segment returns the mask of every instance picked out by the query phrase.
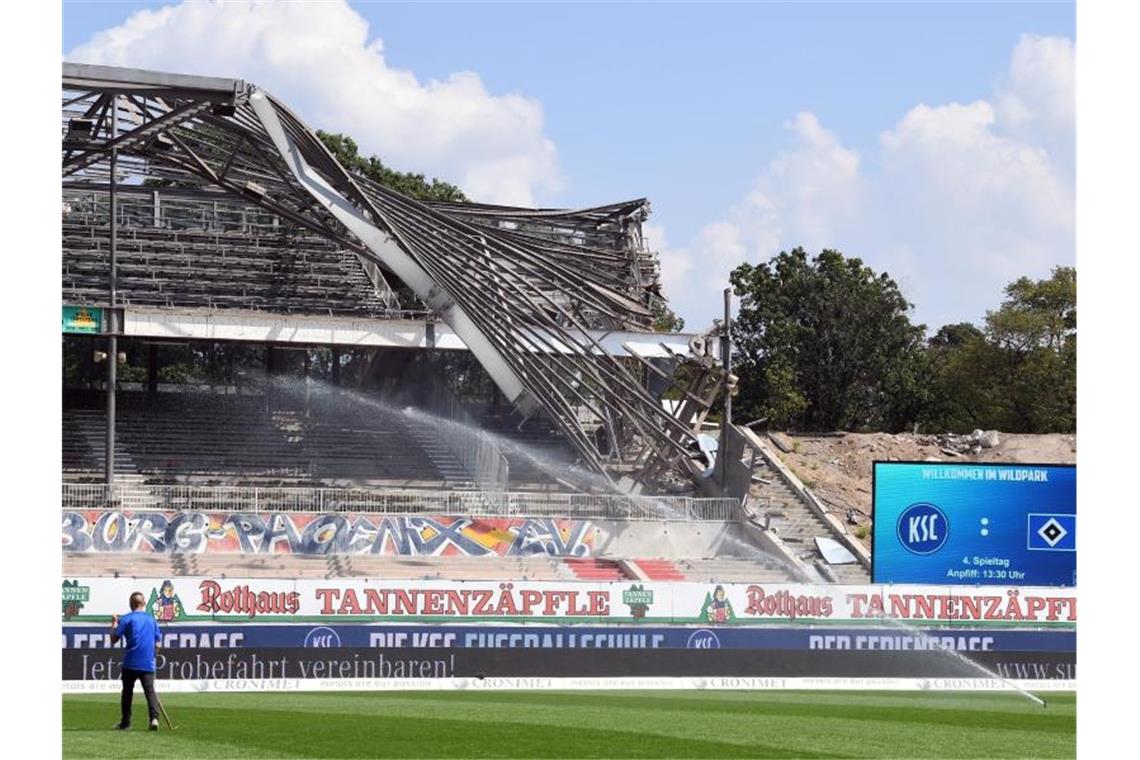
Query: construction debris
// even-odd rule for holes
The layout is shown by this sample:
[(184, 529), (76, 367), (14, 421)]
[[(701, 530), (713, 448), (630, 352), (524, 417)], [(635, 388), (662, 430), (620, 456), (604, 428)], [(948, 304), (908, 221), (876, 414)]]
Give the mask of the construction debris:
[(998, 431), (983, 431), (979, 429), (969, 434), (962, 435), (946, 433), (935, 435), (922, 435), (916, 436), (916, 442), (924, 446), (938, 445), (942, 453), (948, 456), (957, 456), (969, 453), (976, 454), (982, 449), (991, 449), (997, 447), (1001, 441)]

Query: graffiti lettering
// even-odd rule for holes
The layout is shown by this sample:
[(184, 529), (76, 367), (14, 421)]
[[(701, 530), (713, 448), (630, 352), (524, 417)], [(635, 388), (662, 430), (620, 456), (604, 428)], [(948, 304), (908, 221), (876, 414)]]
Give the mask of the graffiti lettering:
[(290, 553), (303, 555), (358, 554), (406, 556), (540, 556), (590, 557), (599, 530), (589, 521), (545, 518), (494, 518), (363, 515), (352, 517), (336, 514), (275, 514), (153, 511), (139, 512), (99, 511), (73, 511), (62, 514), (62, 545), (66, 552), (122, 552), (187, 553), (228, 552), (248, 554)]

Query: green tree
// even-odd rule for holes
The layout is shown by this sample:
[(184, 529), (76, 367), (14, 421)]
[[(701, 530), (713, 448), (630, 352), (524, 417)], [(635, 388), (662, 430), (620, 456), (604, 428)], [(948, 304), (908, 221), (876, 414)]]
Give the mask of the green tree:
[(348, 171), (368, 178), (411, 198), (424, 201), (468, 202), (468, 197), (456, 186), (434, 178), (429, 183), (423, 174), (396, 171), (385, 166), (379, 158), (374, 155), (367, 158), (359, 154), (357, 143), (350, 137), (340, 133), (332, 134), (318, 130), (317, 135), (335, 157)]
[(1076, 429), (1076, 273), (1073, 267), (1056, 267), (1049, 278), (1035, 281), (1023, 276), (1005, 287), (1005, 299), (999, 309), (987, 313), (983, 329), (968, 323), (946, 325), (930, 338), (927, 351), (933, 369), (935, 393), (928, 420), (932, 428), (960, 433), (978, 428), (998, 429), (1016, 433), (1070, 432)]
[(927, 419), (930, 427), (940, 431), (964, 432), (979, 428), (992, 428), (997, 418), (996, 394), (1001, 393), (994, 380), (1000, 352), (987, 342), (984, 332), (973, 324), (964, 322), (944, 326), (928, 340), (927, 357), (932, 368), (934, 392)]
[(1076, 430), (1076, 273), (1074, 267), (1055, 267), (1050, 278), (1034, 281), (1023, 276), (1006, 287), (1006, 297), (999, 310), (987, 312), (985, 332), (988, 342), (1000, 353), (994, 367), (994, 382), (1001, 392), (997, 397), (999, 419), (1004, 429), (1013, 432), (1037, 433)]
[(912, 324), (908, 315), (911, 308), (894, 281), (885, 273), (879, 275), (857, 258), (847, 258), (836, 250), (825, 250), (811, 259), (801, 247), (758, 265), (742, 264), (731, 273), (731, 281), (741, 306), (733, 331), (736, 352), (734, 362), (741, 385), (737, 404), (743, 416), (766, 417), (771, 425), (809, 430), (899, 430), (925, 416), (931, 393), (929, 382), (932, 371), (923, 350), (925, 326)]
[(682, 331), (686, 325), (684, 319), (671, 310), (664, 298), (655, 296), (651, 300), (650, 306), (654, 319), (652, 326), (653, 331), (673, 333)]

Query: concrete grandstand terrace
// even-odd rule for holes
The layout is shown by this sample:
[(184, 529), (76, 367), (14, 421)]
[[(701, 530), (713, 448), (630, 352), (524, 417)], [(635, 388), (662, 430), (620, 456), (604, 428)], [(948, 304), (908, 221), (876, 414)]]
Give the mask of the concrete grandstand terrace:
[[(743, 429), (753, 448), (762, 458), (763, 466), (754, 478), (745, 507), (748, 519), (768, 536), (772, 536), (784, 554), (824, 579), (844, 583), (865, 583), (870, 581), (870, 554), (824, 504), (820, 503), (793, 471), (787, 467), (777, 454), (776, 450), (751, 430)], [(856, 563), (833, 565), (826, 562), (816, 545), (816, 538), (837, 540), (845, 544), (856, 558)]]
[[(161, 393), (149, 398), (145, 393), (119, 393), (118, 449), (133, 460), (135, 470), (151, 483), (173, 482), (239, 485), (257, 483), (281, 485), (344, 484), (466, 488), (470, 484), (458, 464), (446, 460), (446, 450), (427, 453), (412, 435), (399, 415), (373, 411), (358, 415), (350, 426), (341, 416), (317, 403), (309, 412), (286, 406), (269, 410), (263, 396)], [(70, 455), (65, 463), (65, 477), (72, 480), (97, 480), (101, 473), (102, 440), (105, 434), (105, 418), (100, 409), (83, 409), (80, 401), (64, 411), (64, 448)]]
[[(284, 313), (326, 313), (332, 315), (384, 315), (386, 306), (354, 255), (316, 236), (300, 234), (254, 235), (215, 230), (177, 231), (126, 228), (118, 233), (118, 297), (123, 305), (194, 308), (199, 307), (221, 308), (227, 306)], [(63, 223), (62, 285), (67, 303), (98, 303), (105, 298), (108, 257), (107, 228)]]
[[(380, 406), (366, 406), (350, 394), (333, 399), (316, 393), (306, 401), (279, 395), (270, 402), (264, 394), (162, 392), (153, 394), (120, 391), (116, 470), (140, 474), (147, 483), (191, 483), (237, 485), (358, 485), (429, 488), (473, 488), (471, 476), (433, 431), (425, 431), (400, 413)], [(100, 480), (105, 449), (105, 417), (99, 395), (82, 392), (65, 393), (62, 428), (64, 479), (72, 482)], [(508, 440), (515, 440), (553, 463), (572, 464), (574, 454), (549, 426), (533, 420), (519, 430), (517, 418), (508, 417), (485, 426)], [(512, 489), (549, 489), (557, 485), (550, 475), (517, 450), (508, 448)]]
[(63, 574), (67, 577), (129, 577), (340, 578), (484, 580), (572, 580), (595, 581), (648, 580), (718, 582), (783, 582), (794, 580), (778, 563), (757, 559), (734, 558), (679, 560), (643, 559), (581, 559), (550, 557), (402, 557), (359, 555), (300, 556), (294, 555), (179, 554), (140, 553), (86, 554), (64, 553)]

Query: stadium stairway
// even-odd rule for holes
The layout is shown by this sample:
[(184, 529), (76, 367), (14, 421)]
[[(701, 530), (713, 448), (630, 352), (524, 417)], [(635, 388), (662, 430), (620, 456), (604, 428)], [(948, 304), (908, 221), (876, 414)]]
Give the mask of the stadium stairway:
[(427, 458), (443, 478), (447, 488), (457, 490), (471, 490), (475, 488), (470, 475), (451, 452), (449, 448), (440, 440), (438, 431), (426, 430), (414, 424), (407, 424), (406, 430), (408, 434), (417, 444)]
[[(105, 465), (106, 451), (106, 423), (104, 413), (87, 410), (78, 410), (65, 417), (64, 434), (71, 432), (78, 440), (69, 445), (65, 440), (64, 447), (65, 471), (68, 450), (83, 452), (77, 463), (82, 467), (94, 464), (96, 470), (101, 472)], [(116, 484), (131, 487), (137, 487), (145, 493), (145, 485), (146, 477), (140, 471), (129, 451), (124, 447), (116, 445), (114, 460), (115, 480)], [(158, 505), (158, 499), (151, 499), (150, 506)], [(146, 506), (147, 501), (144, 497), (140, 506)]]
[(869, 569), (860, 563), (844, 565), (830, 565), (825, 562), (815, 543), (817, 537), (835, 539), (844, 538), (808, 504), (807, 497), (791, 484), (795, 477), (769, 447), (756, 448), (767, 462), (765, 482), (754, 484), (750, 493), (747, 507), (757, 522), (776, 534), (798, 558), (832, 576), (837, 582), (855, 584), (870, 583)]

